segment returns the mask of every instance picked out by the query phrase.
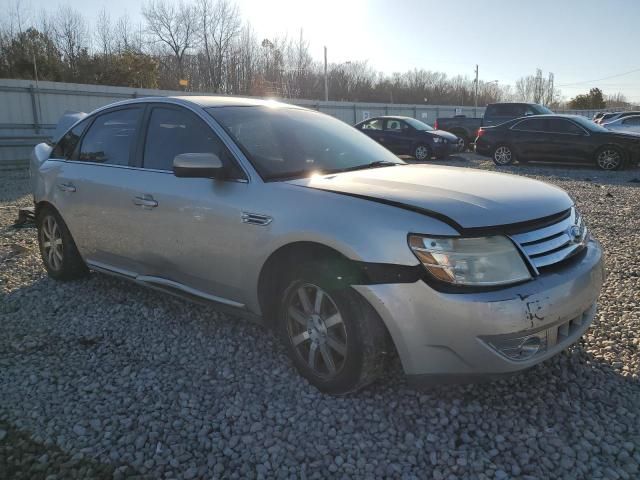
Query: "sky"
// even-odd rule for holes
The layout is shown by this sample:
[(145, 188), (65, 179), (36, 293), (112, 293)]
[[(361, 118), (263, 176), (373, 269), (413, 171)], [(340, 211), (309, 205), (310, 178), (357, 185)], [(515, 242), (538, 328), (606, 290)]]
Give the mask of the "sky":
[[(556, 85), (567, 99), (597, 86), (607, 94), (623, 92), (630, 101), (640, 102), (640, 28), (640, 0), (464, 0), (451, 1), (416, 0), (236, 0), (244, 20), (250, 22), (259, 39), (279, 35), (299, 36), (301, 28), (308, 41), (314, 58), (321, 59), (326, 44), (330, 63), (367, 60), (372, 67), (385, 73), (402, 72), (415, 68), (473, 77), (475, 65), (479, 64), (479, 76), (481, 80), (513, 85), (519, 77), (534, 73), (540, 67), (545, 77), (553, 71)], [(33, 10), (48, 9), (57, 4), (68, 4), (82, 13), (90, 22), (103, 7), (115, 18), (126, 11), (135, 23), (143, 20), (140, 13), (144, 0), (21, 0), (22, 4)], [(11, 4), (17, 0), (0, 0)]]

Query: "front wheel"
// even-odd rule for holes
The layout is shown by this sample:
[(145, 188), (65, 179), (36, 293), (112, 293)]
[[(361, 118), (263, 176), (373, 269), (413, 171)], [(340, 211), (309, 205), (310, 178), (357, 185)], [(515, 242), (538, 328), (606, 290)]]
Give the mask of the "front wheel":
[(432, 154), (430, 148), (426, 145), (421, 144), (417, 146), (416, 147), (413, 155), (416, 160), (421, 161), (429, 160), (432, 156)]
[(598, 151), (596, 155), (596, 163), (597, 167), (603, 170), (615, 170), (620, 169), (623, 164), (623, 156), (621, 152), (617, 148), (613, 147), (604, 147)]
[(290, 277), (282, 294), (278, 317), (278, 328), (293, 363), (300, 374), (321, 391), (333, 394), (346, 394), (357, 390), (373, 382), (383, 370), (387, 338), (385, 329), (377, 315), (359, 294), (349, 286), (336, 286), (331, 275), (322, 275), (322, 265), (310, 265), (300, 269)]
[(493, 160), (495, 164), (500, 166), (504, 166), (512, 164), (515, 160), (515, 156), (513, 152), (509, 146), (505, 145), (498, 145), (494, 151), (493, 156)]

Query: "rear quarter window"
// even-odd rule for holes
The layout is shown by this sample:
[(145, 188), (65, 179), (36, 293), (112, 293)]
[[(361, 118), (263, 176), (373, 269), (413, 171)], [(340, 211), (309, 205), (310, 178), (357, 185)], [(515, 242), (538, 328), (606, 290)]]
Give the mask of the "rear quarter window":
[(68, 131), (58, 142), (55, 146), (50, 155), (50, 158), (55, 159), (70, 159), (77, 145), (79, 140), (90, 121), (90, 119), (84, 119)]

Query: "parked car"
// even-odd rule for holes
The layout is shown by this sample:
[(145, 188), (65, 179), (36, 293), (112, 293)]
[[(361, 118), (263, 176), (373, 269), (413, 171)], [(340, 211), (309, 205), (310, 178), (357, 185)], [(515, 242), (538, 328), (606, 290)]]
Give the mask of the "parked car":
[(600, 124), (602, 124), (612, 119), (617, 116), (619, 112), (611, 112), (609, 113), (605, 113), (595, 120), (595, 123)]
[(410, 155), (420, 161), (427, 160), (433, 157), (442, 158), (460, 151), (462, 147), (459, 138), (450, 133), (436, 129), (414, 118), (399, 116), (383, 116), (368, 119), (355, 125), (355, 128), (361, 131), (397, 155)]
[(617, 119), (603, 124), (603, 128), (604, 127), (610, 130), (632, 133), (640, 133), (640, 115), (631, 115), (623, 117)]
[(554, 113), (542, 105), (530, 103), (495, 103), (487, 105), (485, 112), (482, 118), (467, 118), (463, 116), (456, 116), (452, 118), (441, 117), (437, 118), (434, 124), (434, 128), (450, 132), (461, 138), (464, 143), (464, 150), (468, 147), (477, 136), (478, 129), (482, 126), (487, 126), (496, 125), (519, 117), (532, 115), (547, 114)]
[(273, 102), (239, 98), (190, 96), (181, 98), (143, 98), (116, 103), (99, 109), (71, 127), (56, 145), (38, 144), (33, 151), (31, 166), (40, 251), (48, 275), (61, 281), (83, 277), (90, 270), (111, 274), (175, 295), (216, 303), (275, 329), (299, 372), (322, 391), (342, 394), (363, 387), (382, 373), (387, 356), (396, 351), (409, 378), (417, 382), (438, 379), (469, 381), (522, 370), (551, 357), (579, 339), (593, 319), (603, 279), (602, 251), (597, 241), (590, 236), (570, 196), (557, 187), (521, 177), (461, 168), (407, 164), (354, 128), (319, 112)]
[(476, 152), (483, 155), (491, 156), (497, 165), (509, 165), (515, 161), (526, 162), (531, 160), (593, 163), (599, 168), (605, 170), (613, 170), (628, 166), (637, 165), (640, 158), (640, 137), (612, 131), (581, 116), (567, 115), (541, 115), (534, 118), (521, 118), (493, 127), (483, 127), (479, 130), (476, 142)]
[(612, 115), (612, 116), (605, 119), (601, 120), (601, 125), (605, 126), (610, 123), (620, 119), (632, 116), (640, 115), (640, 111), (626, 111), (624, 112), (618, 112)]
[(462, 142), (461, 151), (467, 150), (475, 138), (478, 130), (482, 124), (482, 118), (475, 118), (458, 115), (451, 118), (440, 117), (435, 120), (434, 127), (437, 130), (443, 130), (451, 133), (457, 136)]

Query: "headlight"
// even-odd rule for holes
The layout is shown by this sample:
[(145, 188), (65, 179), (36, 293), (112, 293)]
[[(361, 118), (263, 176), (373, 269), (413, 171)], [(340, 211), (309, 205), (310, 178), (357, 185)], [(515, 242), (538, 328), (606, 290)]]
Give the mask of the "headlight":
[(435, 143), (443, 143), (446, 141), (443, 138), (439, 137), (433, 137), (434, 144)]
[(477, 286), (493, 286), (509, 284), (530, 279), (531, 275), (521, 256), (512, 242), (504, 236), (498, 236), (467, 238), (437, 238), (419, 235), (409, 235), (409, 244), (414, 253), (433, 277), (440, 281), (456, 285)]

